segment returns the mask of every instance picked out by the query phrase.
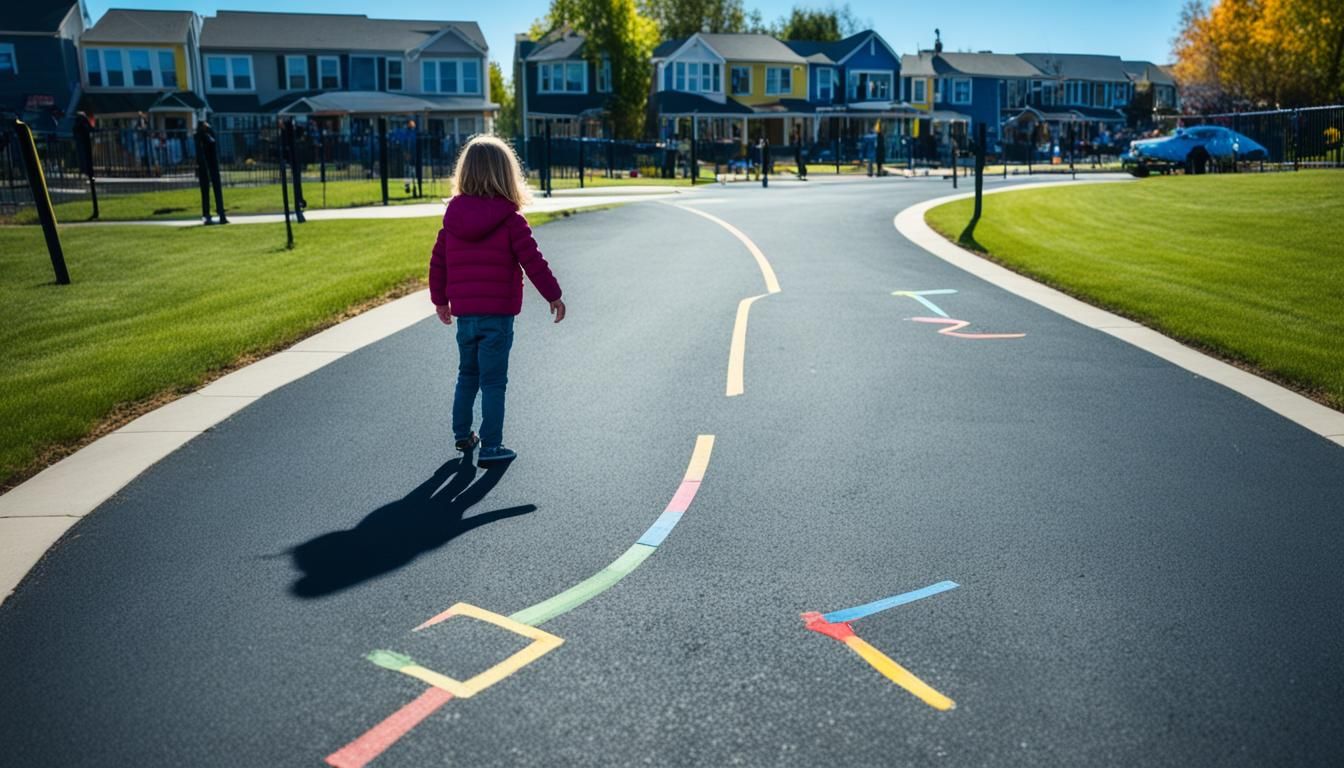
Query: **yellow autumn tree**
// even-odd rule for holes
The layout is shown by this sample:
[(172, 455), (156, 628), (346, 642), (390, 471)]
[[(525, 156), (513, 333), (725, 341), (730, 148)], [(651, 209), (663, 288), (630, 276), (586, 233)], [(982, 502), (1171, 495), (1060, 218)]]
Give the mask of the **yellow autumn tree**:
[(1344, 101), (1344, 0), (1217, 0), (1210, 8), (1193, 0), (1183, 10), (1180, 29), (1173, 43), (1176, 76), (1183, 86), (1187, 106), (1194, 110), (1259, 107), (1291, 107)]

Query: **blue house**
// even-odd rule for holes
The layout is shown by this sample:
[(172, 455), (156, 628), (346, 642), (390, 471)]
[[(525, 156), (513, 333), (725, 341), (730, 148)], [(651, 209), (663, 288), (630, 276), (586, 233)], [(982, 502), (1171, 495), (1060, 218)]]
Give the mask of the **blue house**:
[(40, 132), (67, 128), (80, 95), (80, 70), (77, 42), (90, 22), (83, 0), (13, 0), (0, 5), (0, 113), (18, 116)]
[(944, 53), (939, 47), (903, 57), (904, 89), (911, 105), (920, 111), (919, 141), (926, 151), (934, 147), (945, 147), (954, 142), (963, 148), (980, 123), (986, 126), (987, 141), (991, 146), (1001, 140), (1002, 113), (1009, 99), (1025, 93), (1032, 79), (1041, 77), (1040, 71), (1017, 55), (988, 53)]
[(603, 57), (591, 57), (585, 36), (567, 28), (559, 28), (534, 41), (521, 34), (516, 38), (514, 64), (516, 99), (522, 118), (523, 139), (540, 136), (549, 121), (553, 137), (576, 137), (582, 134), (589, 137), (608, 137), (610, 127), (605, 117), (612, 88), (610, 61)]
[(808, 61), (809, 84), (808, 101), (814, 113), (803, 134), (813, 142), (828, 143), (835, 139), (854, 139), (873, 132), (881, 125), (893, 148), (908, 131), (916, 112), (907, 104), (901, 91), (901, 59), (878, 33), (866, 30), (835, 42), (789, 41), (785, 44)]

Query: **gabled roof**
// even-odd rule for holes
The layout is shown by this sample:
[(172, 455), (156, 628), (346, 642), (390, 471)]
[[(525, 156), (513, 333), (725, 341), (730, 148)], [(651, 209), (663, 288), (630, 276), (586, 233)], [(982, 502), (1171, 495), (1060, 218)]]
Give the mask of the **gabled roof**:
[(476, 22), (411, 20), (371, 19), (364, 15), (340, 14), (311, 14), (266, 12), (219, 11), (216, 15), (205, 19), (201, 36), (201, 48), (268, 49), (286, 50), (305, 49), (334, 50), (409, 51), (423, 45), (446, 29), (460, 36), (471, 45), (483, 52), (487, 51), (487, 44)]
[(772, 36), (764, 34), (734, 34), (699, 33), (681, 40), (663, 42), (655, 49), (653, 59), (666, 58), (674, 54), (693, 40), (698, 39), (726, 60), (774, 62), (796, 64), (806, 64), (806, 59), (794, 51), (788, 46)]
[(700, 34), (699, 36), (708, 46), (726, 59), (804, 64), (804, 59), (773, 36), (764, 34)]
[(653, 51), (652, 58), (657, 59), (664, 58), (670, 55), (676, 51), (686, 42), (687, 38), (678, 38), (661, 42)]
[(901, 57), (901, 69), (904, 76), (929, 77), (959, 74), (969, 76), (1013, 78), (1041, 77), (1042, 73), (1034, 66), (1020, 57), (1012, 54), (978, 53), (957, 53), (922, 51), (918, 54), (908, 54)]
[(833, 42), (818, 42), (818, 40), (790, 40), (784, 44), (811, 62), (824, 63), (815, 56), (825, 56), (825, 60), (834, 63), (843, 62), (870, 38), (876, 38), (893, 58), (900, 59), (878, 32), (865, 30)]
[(586, 40), (585, 36), (570, 30), (566, 30), (562, 33), (554, 36), (549, 35), (536, 42), (536, 46), (526, 58), (529, 61), (555, 61), (577, 59), (581, 58)]
[(190, 29), (196, 17), (194, 12), (177, 11), (138, 10), (114, 8), (107, 11), (94, 26), (87, 30), (81, 37), (81, 42), (106, 43), (121, 43), (128, 42), (176, 44), (186, 43)]
[(19, 32), (56, 32), (70, 12), (77, 4), (77, 0), (8, 0), (0, 6), (0, 31)]
[(1158, 85), (1176, 85), (1175, 80), (1165, 68), (1148, 61), (1123, 61), (1123, 67), (1133, 80), (1137, 82), (1147, 82)]
[(1119, 56), (1083, 54), (1024, 53), (1019, 57), (1034, 66), (1047, 76), (1068, 79), (1110, 81), (1128, 81), (1129, 77)]

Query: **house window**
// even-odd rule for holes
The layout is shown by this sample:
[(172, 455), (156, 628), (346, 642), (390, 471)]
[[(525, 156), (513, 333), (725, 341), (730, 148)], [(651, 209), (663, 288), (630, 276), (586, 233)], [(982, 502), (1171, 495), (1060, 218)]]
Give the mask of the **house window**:
[(13, 44), (4, 43), (0, 45), (0, 75), (17, 75), (18, 71), (16, 58), (15, 49)]
[(475, 60), (465, 60), (460, 63), (462, 78), (462, 93), (477, 94), (481, 92), (480, 81), (479, 62)]
[(748, 66), (735, 66), (731, 68), (731, 91), (732, 95), (749, 95), (752, 90), (751, 68)]
[(586, 83), (587, 67), (585, 62), (567, 62), (565, 65), (565, 92), (578, 93), (587, 92)]
[[(538, 75), (539, 81), (538, 88), (539, 92), (546, 93), (552, 91), (551, 74), (551, 66), (541, 63), (538, 67)], [(432, 90), (427, 84), (425, 87), (426, 91)]]
[(818, 79), (817, 84), (817, 97), (820, 102), (829, 102), (833, 101), (834, 95), (834, 70), (829, 68), (821, 68), (817, 70)]
[(179, 83), (176, 70), (176, 59), (172, 51), (160, 50), (157, 54), (158, 63), (161, 82), (163, 87), (176, 89)]
[(101, 57), (99, 51), (92, 49), (86, 49), (85, 53), (87, 81), (90, 86), (103, 86), (103, 75), (101, 65)]
[(253, 89), (253, 81), (251, 73), (251, 61), (250, 57), (230, 57), (229, 61), (232, 72), (233, 83), (232, 86), (234, 90), (243, 90), (245, 91)]
[(319, 56), (318, 61), (318, 88), (326, 90), (338, 89), (341, 88), (339, 66), (339, 58), (332, 56)]
[(1119, 106), (1127, 105), (1130, 99), (1130, 91), (1131, 85), (1127, 83), (1122, 83), (1114, 85), (1113, 101), (1114, 105)]
[(103, 61), (106, 73), (106, 85), (113, 87), (121, 87), (125, 86), (125, 80), (121, 52), (118, 50), (111, 49), (102, 51)]
[(786, 95), (792, 92), (791, 69), (786, 67), (771, 67), (766, 69), (766, 95)]
[(137, 87), (154, 87), (153, 67), (147, 50), (129, 50), (128, 55), (130, 64), (132, 84)]
[(674, 64), (675, 76), (675, 90), (680, 91), (686, 91), (686, 66), (685, 62), (677, 62)]
[[(461, 93), (480, 94), (480, 62), (474, 60), (439, 60), (422, 62), (422, 87), (424, 92), (433, 93)], [(558, 65), (543, 65), (539, 67), (542, 73), (541, 92), (551, 92), (558, 87), (563, 87), (563, 69)]]
[(612, 82), (611, 63), (610, 59), (603, 58), (600, 63), (597, 70), (597, 89), (599, 92), (608, 93), (612, 91)]
[(927, 80), (924, 78), (916, 78), (912, 80), (912, 101), (916, 103), (925, 103), (927, 100)]
[(303, 56), (285, 56), (286, 72), (286, 88), (290, 90), (305, 90), (309, 88), (308, 79), (307, 58)]
[(847, 80), (847, 93), (850, 101), (885, 101), (893, 98), (893, 75), (889, 72), (850, 71)]
[(387, 90), (392, 91), (400, 91), (404, 89), (403, 66), (403, 60), (390, 58), (386, 60), (386, 76)]
[(215, 91), (250, 91), (253, 87), (251, 72), (251, 58), (244, 56), (240, 57), (206, 56), (207, 77), (210, 90)]
[(959, 105), (969, 105), (972, 101), (972, 81), (968, 78), (957, 78), (952, 80), (952, 103)]
[(353, 91), (373, 91), (377, 90), (376, 68), (377, 64), (376, 58), (371, 56), (350, 56), (349, 89)]
[(936, 78), (934, 82), (934, 100), (935, 104), (945, 102), (944, 85), (944, 78)]

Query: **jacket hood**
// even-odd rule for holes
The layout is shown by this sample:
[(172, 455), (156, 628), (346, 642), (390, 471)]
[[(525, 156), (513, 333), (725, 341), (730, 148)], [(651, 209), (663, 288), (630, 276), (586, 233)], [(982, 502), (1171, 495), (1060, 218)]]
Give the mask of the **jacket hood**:
[(498, 197), (480, 197), (468, 195), (457, 195), (451, 199), (444, 216), (443, 226), (451, 235), (460, 240), (471, 242), (480, 241), (492, 233), (512, 215), (517, 209), (513, 202), (507, 199)]

